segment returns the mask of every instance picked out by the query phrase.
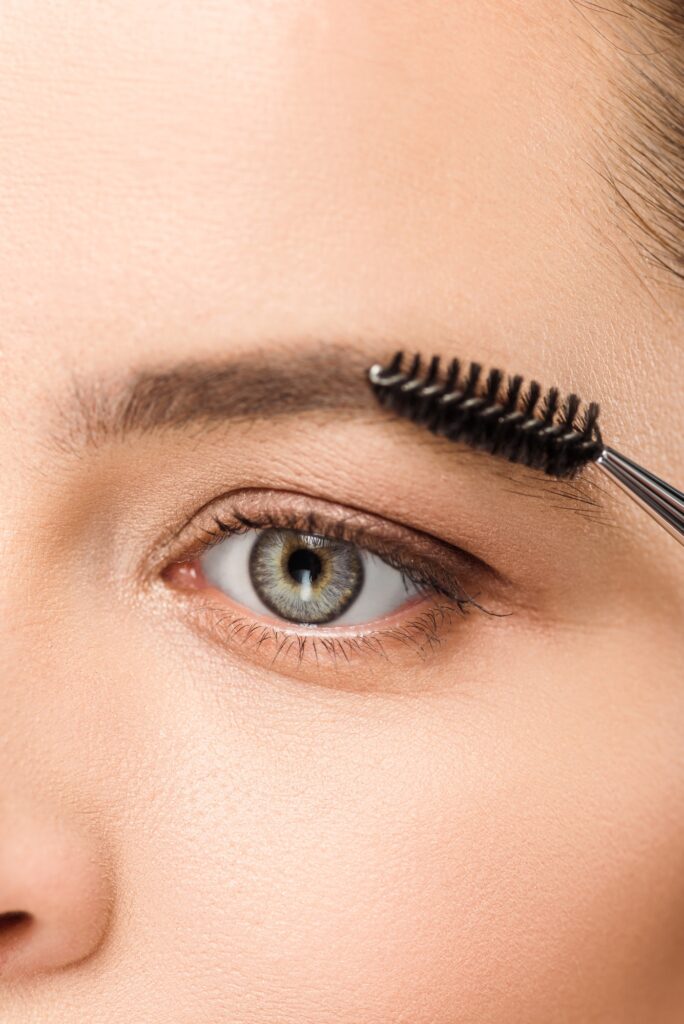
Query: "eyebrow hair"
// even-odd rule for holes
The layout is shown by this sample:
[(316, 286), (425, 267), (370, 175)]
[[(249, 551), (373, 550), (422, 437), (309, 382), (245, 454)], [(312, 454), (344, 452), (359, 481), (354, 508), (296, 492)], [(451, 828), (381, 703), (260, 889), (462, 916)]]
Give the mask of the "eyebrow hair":
[[(193, 425), (206, 426), (234, 421), (274, 417), (315, 410), (366, 413), (372, 416), (384, 415), (367, 383), (367, 371), (372, 362), (385, 363), (395, 349), (372, 353), (348, 343), (328, 342), (291, 348), (258, 348), (225, 358), (182, 361), (173, 365), (142, 368), (122, 378), (89, 380), (73, 375), (71, 392), (58, 408), (58, 425), (52, 441), (59, 450), (70, 452), (164, 429), (179, 430)], [(580, 481), (557, 481), (531, 469), (515, 475), (514, 467), (497, 459), (498, 473), (504, 483), (514, 481), (517, 495), (537, 499), (560, 511), (568, 511), (600, 523), (602, 503)], [(481, 453), (458, 446), (460, 455), (473, 455), (481, 465), (490, 464), (490, 459), (480, 462)], [(421, 445), (436, 440), (429, 431), (417, 433)]]
[(222, 359), (189, 360), (167, 367), (144, 368), (123, 379), (88, 381), (76, 376), (72, 379), (71, 393), (59, 410), (59, 426), (52, 436), (60, 448), (93, 447), (134, 434), (245, 419), (268, 418), (313, 410), (335, 410), (374, 411), (378, 407), (366, 382), (366, 371), (373, 359), (361, 350), (330, 342), (297, 350), (259, 349)]

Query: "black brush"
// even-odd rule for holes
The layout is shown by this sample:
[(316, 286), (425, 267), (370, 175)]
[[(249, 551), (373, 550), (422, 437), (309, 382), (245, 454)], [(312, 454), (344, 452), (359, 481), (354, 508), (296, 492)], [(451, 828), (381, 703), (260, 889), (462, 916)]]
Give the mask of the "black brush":
[(425, 367), (419, 354), (407, 359), (400, 350), (385, 367), (377, 363), (368, 370), (368, 379), (379, 402), (391, 411), (453, 441), (460, 441), (472, 447), (543, 472), (555, 478), (571, 478), (593, 462), (606, 472), (680, 540), (684, 541), (684, 495), (640, 466), (604, 445), (598, 425), (599, 405), (593, 402), (583, 406), (578, 396), (571, 394), (562, 399), (556, 387), (546, 391), (534, 380), (526, 389), (520, 376), (506, 377), (501, 370), (493, 369), (485, 374), (480, 364), (471, 362), (467, 368), (453, 358), (442, 371), (440, 357), (434, 356)]

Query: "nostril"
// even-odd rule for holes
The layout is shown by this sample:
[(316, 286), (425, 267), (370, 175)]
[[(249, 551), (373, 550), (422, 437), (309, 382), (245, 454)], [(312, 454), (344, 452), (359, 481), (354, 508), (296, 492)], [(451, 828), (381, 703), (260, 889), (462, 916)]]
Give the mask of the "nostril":
[(30, 921), (31, 915), (23, 911), (13, 911), (11, 912), (0, 913), (0, 935), (4, 934), (8, 931), (14, 929), (19, 925), (26, 924)]
[[(113, 907), (112, 882), (109, 855), (99, 837), (78, 829), (74, 824), (48, 817), (40, 818), (19, 812), (13, 815), (7, 826), (0, 818), (0, 1007), (5, 984), (77, 965), (92, 955), (101, 946), (108, 929)], [(0, 1024), (4, 1016), (0, 1009)]]
[(0, 913), (0, 951), (8, 943), (27, 930), (31, 923), (32, 918), (29, 913), (22, 911), (12, 911), (10, 912)]

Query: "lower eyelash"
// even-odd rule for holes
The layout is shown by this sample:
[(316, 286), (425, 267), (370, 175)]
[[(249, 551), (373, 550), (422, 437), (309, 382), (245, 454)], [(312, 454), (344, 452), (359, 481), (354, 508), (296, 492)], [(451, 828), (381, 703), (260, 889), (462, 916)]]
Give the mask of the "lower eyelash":
[(372, 655), (391, 661), (387, 648), (394, 643), (409, 649), (423, 661), (443, 643), (442, 630), (448, 627), (456, 614), (463, 616), (467, 613), (467, 604), (448, 601), (428, 607), (414, 619), (395, 627), (385, 627), (357, 636), (314, 635), (288, 632), (270, 624), (258, 623), (237, 613), (212, 611), (213, 626), (226, 640), (243, 645), (253, 644), (255, 650), (273, 648), (271, 667), (281, 658), (294, 654), (298, 667), (309, 654), (319, 666), (324, 658), (336, 668), (342, 663), (349, 664), (354, 657)]

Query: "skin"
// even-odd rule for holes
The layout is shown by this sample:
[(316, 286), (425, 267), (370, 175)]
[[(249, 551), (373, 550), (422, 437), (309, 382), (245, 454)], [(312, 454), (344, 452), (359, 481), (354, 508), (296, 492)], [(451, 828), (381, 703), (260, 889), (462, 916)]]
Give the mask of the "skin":
[[(8, 3), (1, 13), (0, 480), (0, 914), (23, 910), (31, 919), (0, 934), (0, 1017), (6, 1024), (139, 1022), (261, 1024), (518, 1024), (676, 1024), (684, 1008), (684, 664), (682, 548), (592, 469), (562, 497), (539, 475), (433, 439), (373, 408), (160, 430), (84, 447), (62, 436), (75, 384), (189, 359), (222, 360), (269, 350), (294, 355), (327, 338), (373, 360), (399, 346), (482, 361), (599, 400), (609, 443), (677, 485), (683, 482), (681, 294), (639, 259), (601, 174), (613, 44), (577, 7), (554, 0), (429, 2), (117, 3)], [(197, 612), (207, 593), (163, 581), (165, 542), (211, 500), (242, 488), (283, 492), (372, 513), (464, 549), (491, 568), (475, 581), (483, 603), (512, 615), (452, 617), (435, 650), (390, 642), (383, 656), (301, 661), (224, 635)]]

